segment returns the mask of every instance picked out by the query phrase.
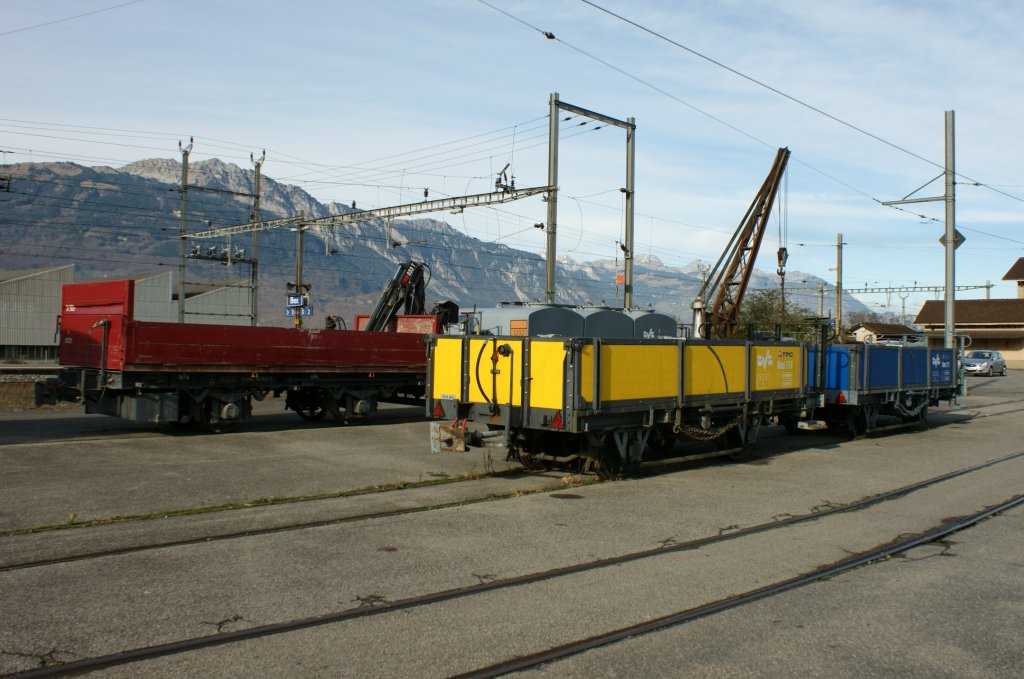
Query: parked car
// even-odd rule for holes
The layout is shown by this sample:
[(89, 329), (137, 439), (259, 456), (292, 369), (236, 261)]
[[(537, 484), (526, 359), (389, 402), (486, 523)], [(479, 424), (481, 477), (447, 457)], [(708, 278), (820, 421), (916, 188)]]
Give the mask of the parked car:
[(966, 355), (963, 360), (964, 367), (966, 374), (981, 375), (985, 375), (989, 376), (997, 374), (1005, 376), (1007, 370), (1005, 360), (1000, 352), (991, 350), (973, 350)]

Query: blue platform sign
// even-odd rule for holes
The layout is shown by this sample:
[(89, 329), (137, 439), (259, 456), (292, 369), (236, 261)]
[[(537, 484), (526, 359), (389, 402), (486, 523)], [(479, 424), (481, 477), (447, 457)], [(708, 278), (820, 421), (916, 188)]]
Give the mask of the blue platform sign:
[(307, 306), (305, 307), (289, 307), (285, 309), (285, 313), (286, 317), (305, 316), (312, 316), (313, 310), (311, 306)]
[(288, 294), (287, 297), (287, 306), (292, 307), (299, 307), (303, 306), (303, 296), (300, 294), (294, 294), (296, 295)]

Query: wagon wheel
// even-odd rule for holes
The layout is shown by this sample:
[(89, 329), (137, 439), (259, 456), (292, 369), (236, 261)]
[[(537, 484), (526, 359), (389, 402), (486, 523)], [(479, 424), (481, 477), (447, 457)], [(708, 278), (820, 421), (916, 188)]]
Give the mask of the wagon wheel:
[(922, 419), (926, 417), (927, 404), (921, 404), (921, 400), (917, 400), (908, 404), (908, 407), (918, 409), (913, 414), (905, 415), (901, 415), (901, 421), (906, 424), (921, 423)]
[(648, 446), (652, 452), (659, 455), (663, 455), (669, 453), (675, 445), (676, 441), (676, 437), (669, 433), (664, 428), (654, 428), (648, 439)]
[(925, 405), (918, 414), (916, 418), (916, 425), (918, 430), (925, 430), (928, 426), (927, 421), (929, 409), (927, 405)]
[(190, 409), (190, 416), (193, 422), (201, 428), (210, 433), (221, 433), (232, 428), (237, 424), (238, 420), (226, 420), (215, 418), (216, 403), (214, 399), (207, 397), (198, 402), (193, 400)]
[(720, 436), (714, 440), (715, 449), (719, 451), (733, 451), (728, 453), (728, 458), (737, 461), (745, 461), (751, 458), (752, 452), (748, 447), (744, 447), (744, 443), (739, 428), (740, 424), (727, 430)]
[(740, 447), (740, 450), (729, 454), (730, 459), (742, 462), (747, 462), (765, 457), (766, 453), (759, 450), (756, 446), (757, 435), (760, 429), (761, 421), (757, 415), (740, 422), (735, 428), (726, 433), (726, 448)]
[(310, 404), (296, 409), (296, 413), (305, 421), (318, 421), (324, 419), (327, 413), (327, 408), (320, 404)]
[(516, 448), (516, 456), (521, 465), (526, 469), (530, 471), (540, 471), (547, 468), (546, 462), (542, 460), (535, 454), (527, 452), (521, 448)]
[(785, 429), (787, 433), (792, 435), (799, 433), (799, 417), (788, 415), (780, 418), (780, 423)]
[(858, 407), (852, 407), (849, 412), (845, 415), (844, 422), (844, 426), (850, 439), (861, 439), (866, 436), (868, 427), (868, 413), (866, 408)]
[(751, 445), (743, 446), (743, 447), (739, 450), (729, 454), (729, 459), (739, 462), (748, 462), (761, 457), (755, 448)]
[(594, 459), (594, 470), (601, 479), (606, 480), (611, 480), (621, 478), (623, 470), (622, 460), (613, 443), (609, 441), (597, 451), (597, 455)]

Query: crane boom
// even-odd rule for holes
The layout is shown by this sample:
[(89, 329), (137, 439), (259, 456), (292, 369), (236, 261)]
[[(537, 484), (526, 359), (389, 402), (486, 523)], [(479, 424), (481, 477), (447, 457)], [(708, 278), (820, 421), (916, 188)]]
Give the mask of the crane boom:
[(405, 314), (423, 314), (425, 306), (425, 292), (426, 282), (424, 273), (425, 265), (419, 262), (408, 261), (401, 264), (392, 280), (386, 284), (378, 301), (371, 313), (364, 328), (365, 331), (383, 331), (398, 312), (403, 304)]
[(779, 148), (769, 173), (717, 263), (708, 276), (692, 305), (695, 335), (702, 338), (730, 338), (735, 334), (739, 323), (739, 308), (746, 290), (790, 153), (789, 148)]

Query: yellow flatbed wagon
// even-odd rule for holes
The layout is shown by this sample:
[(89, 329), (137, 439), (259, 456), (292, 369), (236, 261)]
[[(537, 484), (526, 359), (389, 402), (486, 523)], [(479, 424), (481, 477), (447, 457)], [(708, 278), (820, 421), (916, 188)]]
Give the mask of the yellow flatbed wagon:
[(678, 437), (710, 441), (741, 456), (749, 454), (760, 425), (772, 418), (793, 426), (808, 410), (806, 345), (795, 342), (754, 342), (723, 340), (622, 339), (502, 336), (435, 336), (429, 344), (427, 376), (427, 413), (438, 419), (432, 430), (433, 450), (464, 449), (465, 442), (502, 436), (510, 454), (529, 467), (555, 460), (590, 458), (601, 473), (612, 476), (642, 460), (645, 450), (669, 447)]

